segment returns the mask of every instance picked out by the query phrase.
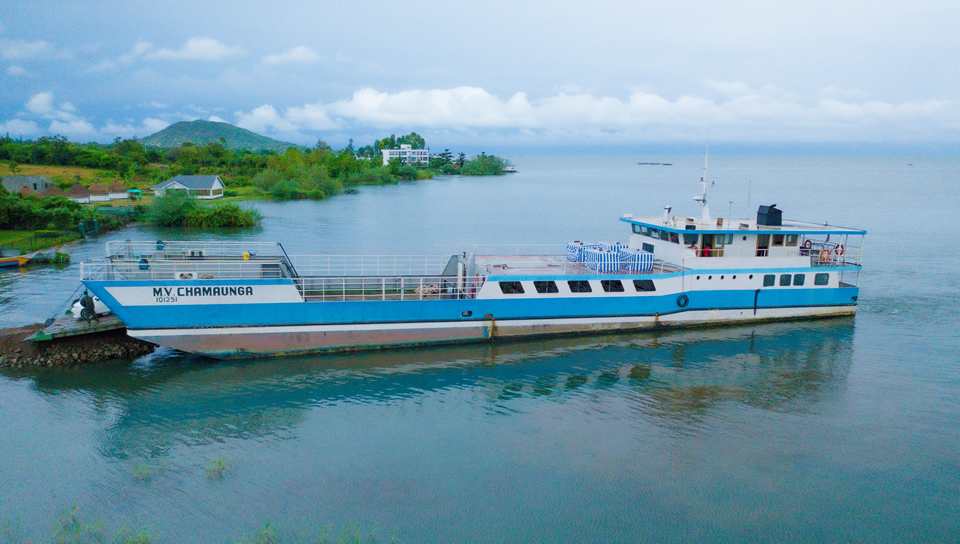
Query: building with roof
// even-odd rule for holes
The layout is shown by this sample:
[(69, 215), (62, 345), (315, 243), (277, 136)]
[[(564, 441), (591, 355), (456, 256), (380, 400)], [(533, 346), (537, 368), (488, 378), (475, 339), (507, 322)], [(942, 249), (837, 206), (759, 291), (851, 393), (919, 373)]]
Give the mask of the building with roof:
[(108, 196), (110, 200), (124, 199), (128, 199), (128, 188), (119, 180), (113, 180), (108, 187)]
[(71, 200), (80, 203), (90, 203), (90, 192), (83, 184), (78, 181), (66, 191), (66, 196)]
[(430, 165), (430, 154), (429, 149), (413, 149), (411, 144), (401, 144), (398, 148), (382, 150), (383, 158), (383, 165), (386, 167), (391, 159), (400, 159), (403, 164), (419, 164)]
[(214, 199), (222, 197), (225, 185), (218, 175), (178, 175), (166, 181), (151, 187), (157, 197), (163, 196), (169, 190), (177, 190), (186, 191), (188, 195), (200, 199)]
[(8, 176), (2, 176), (2, 186), (12, 193), (18, 193), (22, 187), (28, 187), (38, 193), (44, 192), (48, 186), (53, 184), (52, 180), (37, 176), (12, 175)]
[(101, 183), (97, 182), (93, 182), (88, 188), (90, 195), (90, 202), (104, 202), (110, 200), (107, 187)]
[(42, 193), (42, 196), (46, 198), (53, 197), (65, 197), (66, 193), (54, 184), (50, 184)]

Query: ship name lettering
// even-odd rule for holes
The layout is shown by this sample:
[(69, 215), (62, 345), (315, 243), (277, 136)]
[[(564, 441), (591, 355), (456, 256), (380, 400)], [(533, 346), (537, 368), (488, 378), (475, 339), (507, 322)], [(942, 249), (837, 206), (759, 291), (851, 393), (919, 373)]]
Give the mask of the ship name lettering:
[(178, 287), (176, 292), (177, 296), (203, 296), (207, 297), (228, 296), (253, 296), (253, 288), (250, 286), (219, 286), (209, 287), (205, 286), (203, 287)]

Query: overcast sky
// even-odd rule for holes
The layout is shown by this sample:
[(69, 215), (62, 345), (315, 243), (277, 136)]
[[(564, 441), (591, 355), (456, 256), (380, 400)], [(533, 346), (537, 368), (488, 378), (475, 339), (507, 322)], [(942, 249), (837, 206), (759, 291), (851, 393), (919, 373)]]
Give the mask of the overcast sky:
[(431, 147), (484, 148), (490, 152), (583, 145), (593, 149), (665, 146), (865, 146), (960, 149), (960, 3), (956, 1), (824, 0), (656, 1), (580, 1), (390, 2), (207, 1), (34, 0), (5, 3), (0, 19), (0, 134), (26, 138), (58, 134), (80, 142), (147, 136), (178, 120), (221, 120), (276, 138), (310, 146), (322, 139), (339, 149), (353, 137), (359, 146), (390, 134), (421, 133)]

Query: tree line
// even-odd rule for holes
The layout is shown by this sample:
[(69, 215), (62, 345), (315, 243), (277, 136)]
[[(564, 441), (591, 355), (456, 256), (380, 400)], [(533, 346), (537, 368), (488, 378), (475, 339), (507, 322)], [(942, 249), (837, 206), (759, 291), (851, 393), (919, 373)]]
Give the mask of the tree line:
[[(112, 144), (74, 143), (59, 135), (30, 141), (18, 141), (7, 136), (0, 139), (0, 161), (6, 162), (10, 173), (17, 174), (21, 165), (72, 166), (99, 170), (106, 176), (120, 179), (136, 187), (147, 188), (177, 175), (218, 174), (227, 186), (226, 196), (256, 196), (267, 195), (280, 200), (302, 198), (325, 198), (360, 185), (374, 185), (429, 178), (436, 174), (498, 175), (503, 173), (503, 160), (484, 153), (468, 161), (464, 152), (455, 157), (448, 149), (430, 158), (430, 165), (406, 164), (395, 158), (387, 165), (382, 164), (382, 150), (409, 144), (415, 149), (426, 149), (426, 140), (415, 132), (401, 136), (391, 135), (355, 150), (352, 138), (344, 149), (336, 150), (321, 140), (312, 148), (291, 147), (282, 153), (271, 151), (256, 153), (246, 150), (230, 150), (225, 140), (197, 144), (186, 142), (172, 149), (145, 148), (137, 139), (116, 139)], [(66, 190), (75, 181), (55, 178), (54, 183)]]

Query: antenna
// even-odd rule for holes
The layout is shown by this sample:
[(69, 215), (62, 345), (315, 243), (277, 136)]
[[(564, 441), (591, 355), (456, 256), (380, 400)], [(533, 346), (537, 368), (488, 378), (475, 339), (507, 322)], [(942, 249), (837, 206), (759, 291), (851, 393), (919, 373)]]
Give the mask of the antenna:
[[(694, 196), (694, 200), (701, 205), (702, 209), (701, 224), (710, 224), (710, 218), (709, 209), (707, 203), (706, 194), (708, 183), (706, 180), (707, 176), (708, 154), (708, 148), (704, 155), (704, 159), (703, 174), (699, 182), (702, 187), (702, 196)], [(708, 184), (712, 187), (714, 183), (712, 182)]]

